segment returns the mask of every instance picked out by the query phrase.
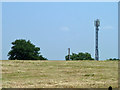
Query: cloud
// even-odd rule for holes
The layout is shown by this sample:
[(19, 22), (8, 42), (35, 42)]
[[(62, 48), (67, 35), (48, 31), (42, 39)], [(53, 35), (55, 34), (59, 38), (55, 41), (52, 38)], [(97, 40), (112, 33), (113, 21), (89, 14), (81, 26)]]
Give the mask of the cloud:
[(65, 26), (63, 27), (61, 27), (60, 30), (65, 31), (69, 31), (70, 30), (69, 27)]
[(112, 26), (103, 26), (105, 27), (101, 27), (101, 29), (106, 30), (113, 30), (115, 28)]

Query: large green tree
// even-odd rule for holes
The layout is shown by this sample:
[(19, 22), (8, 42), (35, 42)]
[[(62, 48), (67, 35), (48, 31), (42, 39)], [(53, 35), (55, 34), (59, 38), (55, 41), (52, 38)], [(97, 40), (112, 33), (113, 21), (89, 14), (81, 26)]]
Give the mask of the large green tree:
[(47, 58), (45, 58), (41, 55), (40, 54), (39, 50), (40, 52), (40, 48), (39, 47), (35, 47), (35, 45), (30, 42), (32, 41), (29, 40), (27, 41), (23, 39), (18, 39), (20, 40), (16, 40), (13, 42), (12, 43), (13, 47), (12, 45), (11, 49), (8, 54), (9, 58), (7, 59), (12, 60), (16, 60), (14, 59), (21, 60), (47, 60)]
[[(81, 52), (77, 54), (76, 53), (72, 53), (72, 55), (70, 55), (70, 59), (73, 60), (94, 60), (89, 53), (85, 52), (87, 53), (83, 53)], [(65, 56), (65, 59), (68, 60), (68, 56), (69, 55)]]

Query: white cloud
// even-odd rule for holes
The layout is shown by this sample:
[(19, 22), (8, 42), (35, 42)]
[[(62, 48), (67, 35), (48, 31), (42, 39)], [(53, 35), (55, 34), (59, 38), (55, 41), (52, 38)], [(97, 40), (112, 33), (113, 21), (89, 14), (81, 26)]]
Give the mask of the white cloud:
[(69, 27), (65, 26), (63, 27), (61, 27), (60, 30), (65, 31), (69, 31), (70, 30)]
[(106, 30), (113, 30), (115, 28), (112, 26), (103, 26), (105, 27), (101, 27), (101, 29)]

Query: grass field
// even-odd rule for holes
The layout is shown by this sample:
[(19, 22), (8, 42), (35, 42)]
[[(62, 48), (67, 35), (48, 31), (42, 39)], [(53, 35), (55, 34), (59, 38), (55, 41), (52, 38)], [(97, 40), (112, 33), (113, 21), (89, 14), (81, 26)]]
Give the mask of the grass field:
[(112, 88), (117, 88), (118, 86), (118, 61), (33, 61), (29, 61), (9, 60), (3, 60), (2, 63), (2, 87), (5, 88), (107, 88), (110, 86), (114, 87)]

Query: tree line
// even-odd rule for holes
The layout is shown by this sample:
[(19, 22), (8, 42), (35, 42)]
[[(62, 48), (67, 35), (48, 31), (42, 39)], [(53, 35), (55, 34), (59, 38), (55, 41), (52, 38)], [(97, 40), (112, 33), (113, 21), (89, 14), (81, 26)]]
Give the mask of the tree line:
[[(27, 41), (23, 39), (20, 39), (16, 40), (10, 44), (14, 45), (12, 46), (10, 51), (8, 52), (8, 56), (9, 58), (7, 59), (12, 60), (49, 60), (47, 58), (42, 55), (41, 56), (40, 48), (35, 46), (36, 45), (32, 44), (30, 40)], [(79, 52), (78, 54), (74, 53), (73, 52), (71, 56), (70, 54), (70, 60), (94, 60), (94, 58), (92, 58), (90, 53), (84, 52), (86, 53)], [(69, 60), (69, 56), (67, 54), (65, 57), (66, 60)], [(117, 60), (119, 59), (113, 58), (114, 59), (111, 58), (106, 60)]]

